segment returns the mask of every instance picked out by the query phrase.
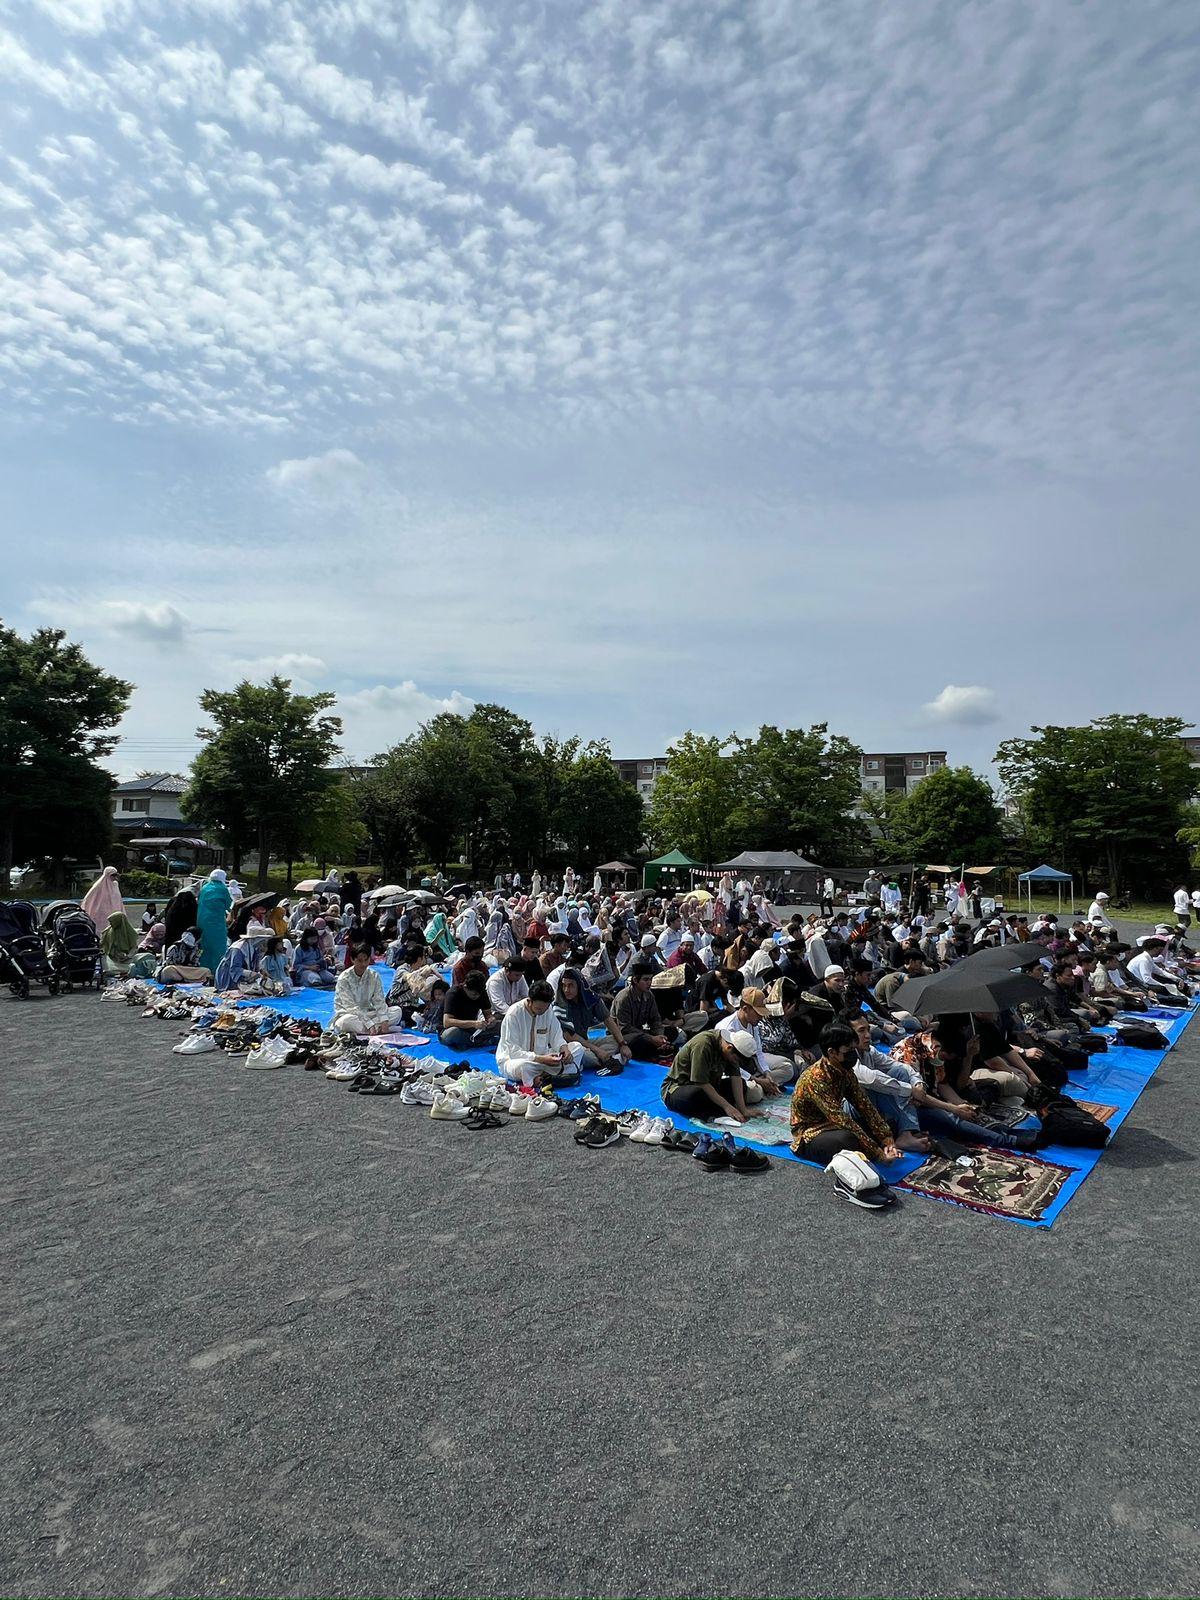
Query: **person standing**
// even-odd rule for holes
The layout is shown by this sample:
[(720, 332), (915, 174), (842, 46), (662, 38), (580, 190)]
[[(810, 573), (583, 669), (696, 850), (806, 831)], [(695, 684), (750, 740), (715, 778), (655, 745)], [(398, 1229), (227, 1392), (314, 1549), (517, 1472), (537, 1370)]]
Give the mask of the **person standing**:
[(831, 918), (834, 913), (834, 903), (835, 885), (831, 875), (827, 874), (823, 880), (820, 895), (820, 910), (822, 915)]
[(233, 900), (226, 883), (226, 872), (221, 868), (214, 868), (199, 892), (197, 899), (196, 923), (200, 930), (201, 943), (199, 964), (216, 974), (229, 944), (227, 919)]
[(1190, 926), (1192, 897), (1185, 886), (1180, 886), (1174, 893), (1174, 910), (1177, 921), (1180, 927), (1185, 929)]

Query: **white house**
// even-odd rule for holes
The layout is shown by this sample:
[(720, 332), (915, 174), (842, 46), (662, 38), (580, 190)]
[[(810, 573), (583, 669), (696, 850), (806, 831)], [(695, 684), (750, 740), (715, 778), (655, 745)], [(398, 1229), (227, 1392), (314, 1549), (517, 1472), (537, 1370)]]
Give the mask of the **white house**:
[(117, 835), (141, 833), (202, 837), (202, 829), (183, 820), (179, 800), (189, 784), (184, 776), (168, 773), (153, 774), (116, 785), (113, 791), (113, 822)]

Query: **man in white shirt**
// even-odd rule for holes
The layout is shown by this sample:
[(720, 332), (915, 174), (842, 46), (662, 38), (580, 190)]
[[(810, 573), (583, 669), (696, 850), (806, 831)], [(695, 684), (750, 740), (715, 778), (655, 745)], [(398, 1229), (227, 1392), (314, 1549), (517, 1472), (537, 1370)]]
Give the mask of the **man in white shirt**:
[(338, 975), (334, 998), (334, 1030), (341, 1033), (356, 1034), (384, 1034), (401, 1025), (403, 1014), (400, 1007), (387, 1005), (379, 975), (371, 968), (371, 952), (366, 946), (355, 946), (351, 965)]
[(1109, 899), (1108, 893), (1100, 890), (1088, 909), (1087, 921), (1090, 926), (1104, 930), (1111, 930), (1114, 925), (1108, 914), (1107, 910)]
[(1127, 962), (1127, 969), (1132, 978), (1154, 996), (1176, 1004), (1186, 1004), (1186, 996), (1179, 992), (1176, 978), (1162, 963), (1159, 958), (1165, 949), (1165, 942), (1161, 939), (1152, 937), (1143, 941), (1137, 954)]
[(668, 963), (679, 947), (682, 935), (681, 918), (679, 912), (673, 912), (667, 917), (665, 926), (657, 939), (657, 946), (664, 968)]
[(506, 1078), (531, 1086), (540, 1077), (554, 1080), (572, 1060), (558, 1019), (552, 1008), (553, 993), (548, 982), (538, 981), (531, 986), (527, 997), (514, 1003), (504, 1015), (496, 1052), (497, 1065)]
[(525, 965), (520, 956), (509, 956), (502, 967), (488, 977), (486, 988), (491, 1010), (495, 1016), (503, 1017), (514, 1004), (528, 996), (529, 988), (525, 975)]
[(1181, 927), (1189, 927), (1191, 919), (1191, 897), (1186, 887), (1181, 886), (1174, 893), (1174, 910), (1176, 918)]
[(745, 1081), (746, 1100), (748, 1104), (758, 1103), (765, 1096), (778, 1095), (781, 1085), (789, 1083), (797, 1074), (797, 1065), (781, 1056), (765, 1054), (762, 1043), (760, 1023), (766, 1015), (766, 997), (763, 990), (751, 987), (743, 990), (736, 1008), (716, 1024), (715, 1031), (730, 1039), (736, 1033), (749, 1033), (755, 1042), (754, 1065), (742, 1067), (742, 1076)]

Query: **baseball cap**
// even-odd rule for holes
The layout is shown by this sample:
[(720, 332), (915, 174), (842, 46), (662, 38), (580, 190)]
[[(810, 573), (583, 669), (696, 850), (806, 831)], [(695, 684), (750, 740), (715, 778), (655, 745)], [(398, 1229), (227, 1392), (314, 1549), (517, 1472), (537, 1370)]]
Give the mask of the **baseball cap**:
[(738, 1030), (728, 1036), (730, 1044), (744, 1059), (756, 1055), (757, 1047), (753, 1035), (744, 1030)]
[(740, 1004), (754, 1011), (760, 1018), (765, 1017), (767, 1004), (765, 992), (759, 987), (744, 988), (740, 998)]

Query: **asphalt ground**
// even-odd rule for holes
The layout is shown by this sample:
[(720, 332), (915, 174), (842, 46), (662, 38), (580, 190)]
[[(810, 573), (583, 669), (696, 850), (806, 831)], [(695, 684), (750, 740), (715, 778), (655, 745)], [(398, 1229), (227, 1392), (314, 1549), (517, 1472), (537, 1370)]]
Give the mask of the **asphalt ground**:
[(1200, 1587), (1196, 1470), (1200, 1024), (1171, 1052), (1099, 1167), (1051, 1230), (1027, 1229), (910, 1195), (884, 1216), (846, 1206), (815, 1170), (779, 1162), (762, 1179), (706, 1174), (687, 1158), (629, 1145), (581, 1151), (562, 1120), (474, 1135), (389, 1099), (365, 1100), (298, 1068), (256, 1074), (223, 1057), (171, 1055), (179, 1028), (85, 994), (19, 1003), (0, 990), (3, 1225), (0, 1592), (13, 1595), (1195, 1595)]

